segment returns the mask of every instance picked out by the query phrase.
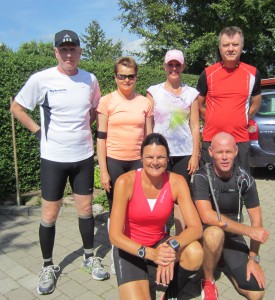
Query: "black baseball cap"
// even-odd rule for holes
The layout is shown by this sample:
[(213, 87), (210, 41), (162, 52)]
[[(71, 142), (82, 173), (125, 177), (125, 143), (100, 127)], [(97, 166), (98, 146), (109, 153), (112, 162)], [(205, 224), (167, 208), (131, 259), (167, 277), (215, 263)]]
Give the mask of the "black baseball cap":
[(71, 43), (75, 45), (76, 46), (80, 46), (80, 41), (78, 35), (74, 32), (70, 30), (63, 30), (55, 34), (55, 47), (58, 47), (62, 45), (60, 44), (67, 43)]

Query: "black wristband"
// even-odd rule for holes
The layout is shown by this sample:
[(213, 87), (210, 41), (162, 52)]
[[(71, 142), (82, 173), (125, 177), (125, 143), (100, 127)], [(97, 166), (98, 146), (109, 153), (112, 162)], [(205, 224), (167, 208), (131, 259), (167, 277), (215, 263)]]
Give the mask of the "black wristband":
[(107, 132), (98, 131), (97, 134), (97, 138), (100, 139), (107, 139)]
[(34, 133), (34, 134), (37, 138), (37, 139), (41, 140), (41, 128)]

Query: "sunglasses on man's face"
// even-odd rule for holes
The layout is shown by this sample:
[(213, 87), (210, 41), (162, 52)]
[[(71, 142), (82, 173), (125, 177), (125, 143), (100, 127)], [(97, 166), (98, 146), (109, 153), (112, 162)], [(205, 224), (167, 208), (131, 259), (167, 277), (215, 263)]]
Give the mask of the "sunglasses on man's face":
[(126, 80), (127, 77), (129, 80), (133, 80), (135, 79), (137, 75), (135, 74), (131, 74), (127, 75), (123, 74), (117, 74), (116, 77), (117, 79), (122, 80)]

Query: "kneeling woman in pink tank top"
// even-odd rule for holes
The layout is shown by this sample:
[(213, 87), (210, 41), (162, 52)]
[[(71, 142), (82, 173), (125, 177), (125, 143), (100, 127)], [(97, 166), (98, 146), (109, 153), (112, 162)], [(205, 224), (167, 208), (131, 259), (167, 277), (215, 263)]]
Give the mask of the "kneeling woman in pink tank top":
[[(114, 259), (117, 278), (119, 289), (120, 299), (155, 299), (155, 284), (161, 284), (168, 287), (161, 299), (176, 299), (186, 284), (196, 273), (202, 263), (203, 255), (202, 248), (197, 240), (201, 238), (202, 232), (202, 226), (196, 209), (191, 199), (189, 188), (184, 178), (180, 175), (166, 171), (169, 155), (169, 150), (166, 139), (160, 134), (152, 133), (145, 138), (141, 147), (141, 156), (143, 168), (123, 174), (116, 181), (110, 227), (110, 241), (115, 246)], [(165, 229), (167, 221), (172, 211), (175, 201), (177, 201), (183, 218), (187, 227), (177, 236), (169, 236)]]

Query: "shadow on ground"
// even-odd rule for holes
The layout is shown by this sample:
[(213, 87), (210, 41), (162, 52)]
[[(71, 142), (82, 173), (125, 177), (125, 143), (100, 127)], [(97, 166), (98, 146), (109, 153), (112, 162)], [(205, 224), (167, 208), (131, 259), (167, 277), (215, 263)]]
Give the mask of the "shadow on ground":
[(275, 169), (270, 171), (269, 169), (265, 168), (251, 168), (250, 170), (251, 174), (255, 179), (268, 180), (275, 180)]

